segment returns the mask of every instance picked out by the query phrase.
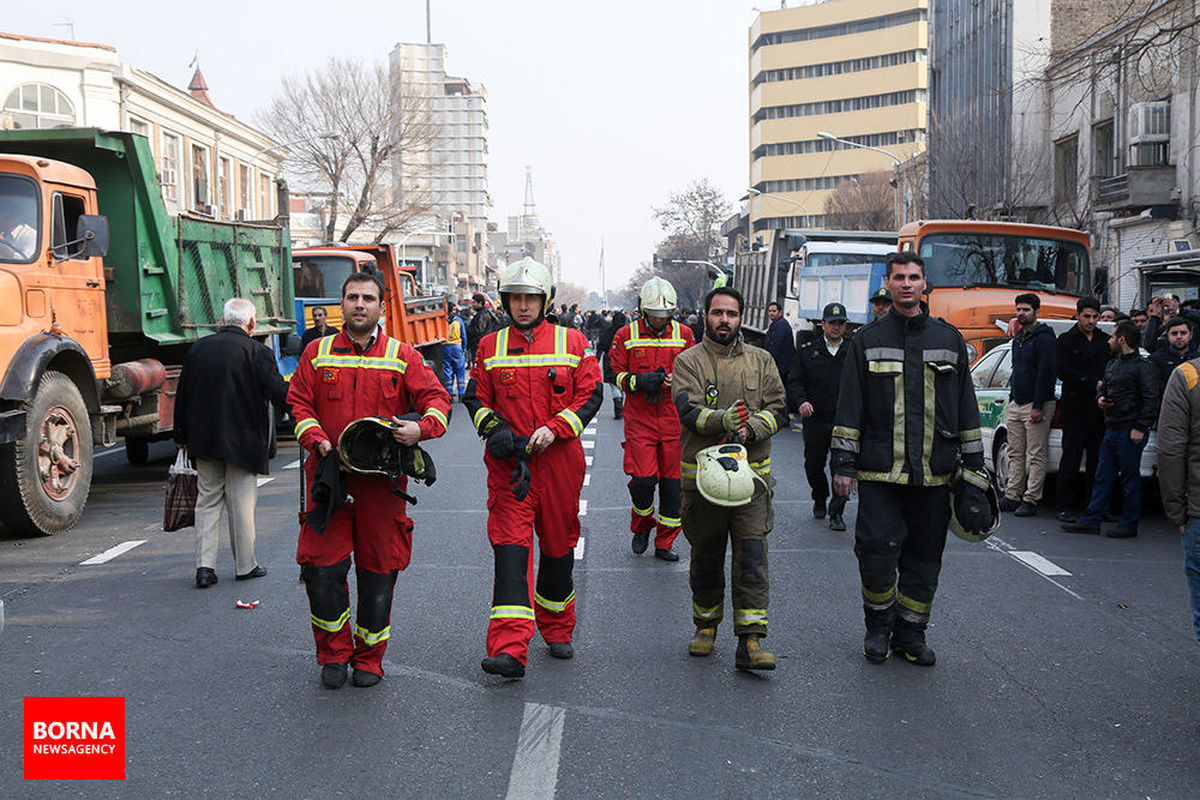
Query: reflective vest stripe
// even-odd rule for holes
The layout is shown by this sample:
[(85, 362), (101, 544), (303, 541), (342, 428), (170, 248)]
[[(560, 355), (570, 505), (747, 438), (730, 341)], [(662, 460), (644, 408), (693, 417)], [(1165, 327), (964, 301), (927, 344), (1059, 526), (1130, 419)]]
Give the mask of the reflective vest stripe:
[(363, 642), (369, 646), (375, 646), (390, 638), (390, 626), (386, 627), (381, 631), (377, 632), (371, 632), (359, 625), (354, 625), (354, 635), (363, 640)]
[(478, 429), (487, 415), (495, 413), (493, 410), (485, 406), (480, 406), (473, 415), (472, 422), (475, 428)]
[(767, 623), (767, 613), (766, 609), (734, 609), (735, 625), (745, 626), (750, 625), (761, 625), (765, 626)]
[(669, 517), (659, 514), (656, 517), (656, 522), (663, 527), (680, 527), (682, 524), (682, 519)]
[(564, 419), (569, 425), (576, 436), (578, 436), (582, 433), (584, 426), (578, 415), (570, 409), (565, 409), (556, 415)]
[(296, 437), (298, 440), (303, 433), (313, 428), (319, 427), (319, 422), (314, 418), (304, 418), (296, 423), (294, 431)]
[(317, 355), (312, 359), (313, 368), (330, 367), (337, 367), (371, 369), (378, 369), (406, 373), (407, 363), (399, 358), (400, 344), (399, 340), (389, 339), (383, 356), (343, 355), (335, 355), (330, 351), (335, 337), (324, 337), (319, 346)]
[(535, 618), (532, 607), (526, 606), (502, 605), (500, 606), (493, 606), (491, 610), (490, 619), (523, 619), (534, 620)]
[(544, 609), (554, 613), (562, 613), (575, 599), (575, 593), (573, 589), (568, 596), (563, 601), (556, 601), (548, 599), (535, 592), (534, 597), (536, 604)]
[(335, 633), (339, 631), (349, 622), (350, 616), (350, 611), (347, 607), (337, 620), (331, 621), (322, 619), (314, 615), (309, 615), (313, 626), (330, 633)]
[(649, 517), (653, 515), (654, 511), (653, 506), (645, 509), (639, 508), (637, 506), (633, 506), (632, 509), (634, 514), (643, 517)]
[(448, 419), (441, 411), (435, 408), (429, 408), (424, 412), (423, 417), (432, 417), (440, 422), (444, 427), (448, 428)]
[(722, 606), (718, 605), (713, 607), (702, 607), (693, 602), (693, 615), (695, 619), (710, 621), (719, 620), (722, 618)]

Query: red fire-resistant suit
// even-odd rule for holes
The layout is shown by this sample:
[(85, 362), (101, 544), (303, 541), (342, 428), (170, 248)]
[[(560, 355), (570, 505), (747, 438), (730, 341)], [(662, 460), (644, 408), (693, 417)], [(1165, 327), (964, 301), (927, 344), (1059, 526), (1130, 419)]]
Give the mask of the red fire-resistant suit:
[[(350, 662), (356, 668), (382, 675), (381, 662), (389, 637), (391, 599), (396, 573), (406, 568), (410, 560), (413, 523), (405, 514), (405, 501), (392, 493), (393, 483), (385, 477), (350, 473), (347, 493), (354, 501), (334, 511), (323, 531), (317, 533), (306, 520), (313, 507), (312, 489), (319, 457), (306, 457), (304, 467), (308, 494), (301, 524), (297, 555), (310, 599), (312, 625), (319, 664)], [(296, 421), (295, 433), (303, 450), (315, 452), (320, 442), (329, 441), (335, 448), (330, 457), (335, 459), (338, 437), (350, 422), (369, 415), (390, 418), (414, 411), (423, 415), (419, 422), (422, 440), (443, 436), (447, 428), (451, 405), (446, 391), (416, 349), (380, 333), (362, 352), (345, 332), (309, 343), (289, 384), (289, 400)], [(357, 623), (351, 631), (347, 582), (351, 551), (354, 555), (359, 597)], [(401, 476), (397, 484), (403, 492), (408, 480)]]
[[(579, 436), (602, 402), (603, 390), (598, 363), (583, 333), (543, 321), (527, 333), (512, 325), (481, 339), (464, 402), (478, 431), (487, 432), (496, 414), (516, 436), (528, 436), (544, 425), (555, 434), (555, 441), (543, 451), (529, 457), (530, 492), (523, 501), (516, 500), (510, 481), (516, 461), (499, 461), (485, 451), (489, 510), (487, 533), (494, 550), (495, 580), (486, 648), (488, 657), (508, 653), (524, 665), (535, 625), (546, 642), (571, 642), (576, 617), (573, 584), (573, 549), (579, 540), (579, 500), (585, 472), (585, 456)], [(535, 529), (541, 554), (535, 591), (530, 591), (533, 574), (532, 548)]]
[[(624, 411), (624, 472), (631, 477), (628, 486), (632, 500), (631, 529), (634, 533), (647, 533), (656, 526), (655, 548), (668, 550), (681, 530), (681, 457), (680, 442), (681, 424), (668, 387), (662, 387), (658, 402), (652, 403), (637, 385), (638, 376), (662, 368), (670, 375), (677, 355), (695, 344), (691, 330), (673, 320), (659, 332), (654, 332), (644, 320), (635, 320), (617, 332), (609, 352), (617, 386), (627, 393)], [(654, 515), (654, 493), (656, 482), (659, 487), (659, 513)]]

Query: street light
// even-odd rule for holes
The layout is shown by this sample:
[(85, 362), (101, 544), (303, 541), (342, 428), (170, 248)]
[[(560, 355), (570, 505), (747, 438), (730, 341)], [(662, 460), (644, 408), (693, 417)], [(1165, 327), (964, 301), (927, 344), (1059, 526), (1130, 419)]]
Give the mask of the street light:
[(400, 241), (401, 253), (401, 265), (406, 264), (406, 241), (413, 236), (419, 235), (423, 235), (436, 237), (441, 236), (452, 236), (452, 233), (445, 231), (429, 230), (431, 231), (410, 231), (403, 235)]
[[(818, 137), (831, 141), (840, 143), (848, 147), (870, 150), (887, 156), (892, 160), (894, 168), (901, 168), (904, 163), (892, 153), (879, 147), (870, 146), (838, 137), (831, 133), (824, 131), (818, 131)], [(894, 203), (898, 229), (903, 224), (907, 215), (908, 198), (906, 177), (903, 169), (899, 169), (900, 173), (900, 179), (904, 184), (904, 206), (901, 208), (901, 188), (899, 183), (894, 184)]]
[[(805, 223), (811, 222), (811, 214), (805, 205), (801, 202), (776, 194), (767, 192), (763, 192), (752, 187), (747, 189), (747, 196), (745, 199), (751, 200), (756, 196), (769, 197), (796, 206), (802, 209), (805, 215)], [(754, 234), (751, 230), (750, 235)]]

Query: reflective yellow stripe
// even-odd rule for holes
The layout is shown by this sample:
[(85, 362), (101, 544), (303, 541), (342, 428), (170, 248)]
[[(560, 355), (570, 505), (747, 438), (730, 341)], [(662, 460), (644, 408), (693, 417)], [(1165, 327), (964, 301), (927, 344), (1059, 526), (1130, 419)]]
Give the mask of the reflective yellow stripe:
[(919, 614), (929, 614), (931, 610), (931, 603), (926, 603), (915, 600), (902, 593), (898, 593), (897, 598), (899, 605)]
[(767, 625), (767, 609), (735, 609), (734, 612), (735, 625)]
[(390, 636), (390, 626), (386, 627), (381, 631), (373, 633), (358, 625), (354, 625), (354, 635), (359, 637), (369, 646), (373, 646), (387, 640)]
[(681, 462), (681, 476), (687, 478), (695, 478), (696, 474), (697, 466), (694, 462)]
[(424, 412), (423, 417), (432, 417), (439, 421), (443, 426), (448, 428), (448, 420), (444, 414), (439, 410), (435, 408), (429, 408)]
[(619, 372), (616, 377), (616, 383), (618, 387), (627, 390), (631, 390), (628, 384), (628, 380), (630, 377), (630, 373), (626, 372)]
[(873, 592), (864, 586), (862, 588), (862, 596), (868, 601), (874, 604), (890, 604), (894, 598), (897, 589), (894, 585), (883, 592)]
[[(926, 367), (923, 371), (923, 425), (922, 462), (923, 481), (926, 485), (931, 482), (933, 475), (929, 467), (934, 437), (935, 419), (936, 385), (937, 371)], [(896, 458), (895, 453), (892, 458)]]
[(648, 508), (643, 509), (633, 506), (632, 509), (635, 514), (642, 517), (649, 517), (654, 514), (654, 510), (652, 506)]
[(333, 355), (331, 349), (335, 337), (324, 337), (319, 345), (318, 353), (312, 360), (313, 368), (334, 367), (376, 369), (406, 373), (407, 363), (399, 358), (401, 342), (394, 339), (388, 339), (383, 356), (343, 355)]
[(348, 623), (350, 616), (350, 611), (348, 607), (337, 620), (333, 621), (324, 620), (314, 615), (310, 615), (311, 622), (316, 627), (331, 633), (335, 633), (339, 631)]
[(526, 606), (500, 605), (502, 606), (492, 606), (490, 617), (492, 619), (499, 619), (506, 618), (535, 620), (535, 616), (532, 607)]
[(487, 371), (497, 367), (525, 367), (560, 366), (577, 367), (582, 357), (568, 352), (568, 329), (555, 326), (555, 352), (551, 354), (528, 354), (508, 355), (508, 327), (498, 333), (496, 354), (484, 359), (484, 367)]
[(868, 364), (869, 371), (875, 373), (901, 373), (903, 370), (903, 362), (899, 361), (870, 361)]
[(582, 433), (584, 426), (577, 414), (569, 409), (565, 409), (561, 411), (556, 415), (563, 418), (569, 425), (576, 436)]
[(561, 613), (575, 600), (575, 593), (573, 589), (568, 596), (563, 601), (556, 601), (548, 599), (535, 592), (534, 598), (537, 605), (549, 611), (556, 613)]
[(304, 418), (296, 423), (294, 431), (294, 434), (297, 439), (305, 432), (311, 429), (319, 426), (319, 422), (314, 418)]
[(964, 442), (979, 440), (981, 440), (982, 436), (981, 429), (979, 428), (960, 430), (959, 435), (960, 440)]
[(708, 409), (701, 409), (696, 422), (698, 428), (702, 428), (707, 427), (708, 420), (718, 412)]
[(711, 607), (702, 607), (693, 602), (693, 612), (694, 618), (709, 621), (722, 619), (722, 605)]
[(658, 514), (656, 517), (656, 523), (665, 527), (680, 527), (682, 523), (681, 518), (673, 518)]
[(771, 470), (770, 468), (771, 460), (769, 457), (759, 462), (750, 462), (749, 465), (757, 474), (765, 476), (769, 474)]
[(757, 411), (754, 415), (763, 421), (768, 426), (768, 430), (773, 434), (778, 431), (778, 426), (775, 418), (773, 414), (767, 411)]
[(485, 406), (481, 406), (475, 413), (472, 418), (472, 423), (477, 430), (485, 417), (489, 414), (494, 413), (493, 410)]
[(837, 425), (832, 429), (832, 437), (838, 438), (842, 438), (854, 441), (859, 441), (861, 433), (858, 429)]
[(651, 337), (642, 337), (640, 331), (640, 323), (636, 322), (631, 325), (631, 338), (624, 343), (625, 349), (631, 349), (635, 347), (686, 347), (686, 340), (682, 338), (678, 322), (671, 320), (669, 328), (664, 328), (664, 332), (669, 329), (671, 335), (667, 338)]

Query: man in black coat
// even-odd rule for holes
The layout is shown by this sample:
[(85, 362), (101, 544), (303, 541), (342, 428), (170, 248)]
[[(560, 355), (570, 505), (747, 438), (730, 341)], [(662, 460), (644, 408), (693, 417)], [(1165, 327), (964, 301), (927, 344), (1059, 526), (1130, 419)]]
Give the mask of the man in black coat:
[(310, 342), (326, 336), (336, 335), (338, 331), (327, 324), (327, 310), (322, 306), (317, 306), (312, 309), (313, 326), (305, 331), (302, 336), (301, 343), (301, 353), (305, 349)]
[(1160, 403), (1163, 391), (1172, 371), (1182, 363), (1195, 359), (1199, 355), (1193, 342), (1192, 331), (1188, 321), (1182, 317), (1178, 316), (1168, 319), (1162, 326), (1163, 332), (1158, 348), (1151, 353), (1149, 360), (1155, 367), (1159, 377)]
[(215, 570), (219, 522), (223, 506), (227, 512), (237, 580), (260, 577), (267, 571), (256, 562), (254, 517), (258, 475), (268, 473), (271, 401), (282, 408), (287, 398), (287, 387), (279, 373), (272, 351), (250, 337), (255, 329), (255, 308), (249, 300), (234, 297), (225, 304), (222, 330), (193, 344), (184, 361), (175, 400), (174, 426), (176, 446), (186, 447), (198, 471), (198, 495), (196, 505), (196, 586), (203, 589), (217, 582)]
[(766, 332), (765, 348), (771, 355), (777, 366), (781, 379), (786, 382), (790, 371), (792, 360), (795, 354), (795, 335), (790, 324), (785, 319), (779, 302), (772, 301), (768, 306), (768, 313), (771, 323)]
[[(1098, 329), (1100, 305), (1095, 297), (1082, 297), (1077, 302), (1077, 324), (1057, 338), (1055, 366), (1057, 376), (1062, 384), (1059, 413), (1062, 429), (1062, 450), (1057, 482), (1058, 519), (1063, 522), (1073, 522), (1090, 497), (1104, 431), (1104, 415), (1096, 403), (1097, 387), (1103, 376), (1105, 367), (1111, 355), (1108, 334)], [(1079, 470), (1086, 452), (1086, 473), (1081, 476)]]

